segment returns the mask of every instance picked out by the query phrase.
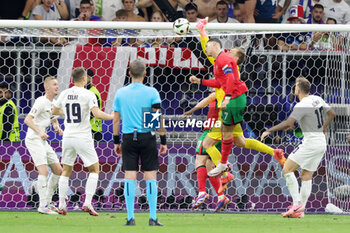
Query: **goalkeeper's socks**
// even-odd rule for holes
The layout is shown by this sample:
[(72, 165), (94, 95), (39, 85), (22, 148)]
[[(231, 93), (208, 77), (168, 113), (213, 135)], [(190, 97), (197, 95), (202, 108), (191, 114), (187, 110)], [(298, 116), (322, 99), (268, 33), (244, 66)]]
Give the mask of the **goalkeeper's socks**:
[(294, 206), (299, 205), (300, 201), (299, 187), (298, 182), (294, 174), (294, 172), (289, 172), (291, 173), (284, 174), (285, 180), (286, 180), (286, 184), (291, 195), (293, 200), (293, 204)]
[(136, 181), (134, 180), (125, 180), (124, 193), (126, 203), (128, 218), (127, 220), (134, 219), (134, 211), (135, 187)]
[(86, 196), (84, 204), (84, 206), (89, 205), (91, 205), (92, 199), (94, 194), (95, 194), (97, 186), (98, 178), (98, 174), (96, 173), (90, 173), (86, 183), (85, 192)]
[(222, 140), (222, 153), (221, 164), (227, 164), (228, 159), (229, 155), (231, 152), (233, 144), (233, 137), (227, 140)]
[(303, 205), (305, 207), (307, 203), (309, 197), (311, 193), (312, 187), (312, 180), (307, 180), (309, 181), (302, 181), (300, 191), (300, 196), (301, 202)]
[(147, 188), (146, 188), (148, 204), (149, 204), (150, 215), (150, 219), (157, 220), (156, 214), (157, 204), (157, 194), (158, 192), (156, 180), (147, 180), (146, 183)]
[(246, 139), (245, 146), (246, 149), (250, 149), (254, 150), (268, 154), (271, 154), (269, 155), (274, 156), (274, 149), (257, 140), (253, 139)]
[(221, 185), (221, 181), (220, 178), (209, 177), (209, 180), (217, 195), (219, 196), (219, 195), (218, 191)]
[(62, 209), (66, 207), (66, 203), (65, 200), (68, 189), (68, 187), (69, 177), (64, 176), (60, 176), (59, 183), (59, 209)]
[(198, 191), (201, 192), (206, 192), (206, 180), (208, 175), (207, 174), (207, 170), (205, 166), (204, 165), (197, 167), (197, 175), (198, 187)]
[(52, 173), (50, 177), (48, 183), (47, 192), (46, 199), (47, 197), (46, 203), (47, 205), (51, 203), (52, 197), (55, 191), (56, 191), (60, 176), (56, 175)]
[(216, 167), (221, 158), (221, 154), (219, 150), (217, 149), (215, 145), (207, 149), (206, 150), (206, 151), (215, 165)]
[(39, 195), (39, 207), (44, 208), (46, 204), (47, 185), (47, 176), (41, 175), (38, 176), (37, 187), (37, 191)]

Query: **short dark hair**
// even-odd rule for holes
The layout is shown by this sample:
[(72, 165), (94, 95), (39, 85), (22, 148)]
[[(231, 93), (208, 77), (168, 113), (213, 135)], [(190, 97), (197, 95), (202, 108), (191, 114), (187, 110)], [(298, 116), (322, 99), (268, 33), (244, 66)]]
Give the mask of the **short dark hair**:
[(88, 4), (91, 5), (91, 4), (90, 0), (81, 0), (80, 5), (84, 4)]
[(313, 8), (314, 9), (318, 8), (324, 10), (324, 9), (323, 5), (319, 4), (315, 4)]
[(226, 1), (222, 0), (221, 0), (216, 3), (216, 7), (219, 5), (226, 5), (227, 8), (228, 6), (228, 5)]
[(304, 94), (308, 94), (310, 93), (311, 85), (311, 84), (306, 78), (302, 77), (298, 77), (296, 80), (296, 86), (297, 84), (299, 88)]
[(92, 80), (94, 76), (94, 72), (90, 69), (86, 69), (87, 74)]
[(134, 78), (139, 78), (143, 77), (144, 73), (146, 69), (146, 67), (145, 63), (138, 59), (137, 59), (130, 64), (129, 69), (130, 73), (133, 79)]
[(329, 20), (333, 20), (335, 23), (336, 24), (337, 24), (337, 20), (333, 18), (329, 17), (328, 19), (327, 17), (326, 24)]
[(117, 11), (116, 10), (115, 15), (117, 17), (127, 17), (128, 16), (128, 12), (124, 9), (121, 9)]
[(237, 65), (241, 65), (246, 59), (246, 55), (243, 49), (242, 49), (238, 47), (237, 46), (236, 51), (238, 58), (237, 62), (236, 60)]
[(185, 11), (188, 12), (186, 11), (193, 10), (198, 11), (198, 7), (197, 4), (193, 3), (188, 3), (185, 7)]
[(72, 72), (72, 77), (74, 82), (79, 82), (83, 79), (82, 78), (86, 73), (86, 72), (85, 68), (81, 67), (79, 67), (75, 68)]
[(4, 89), (4, 88), (9, 90), (9, 84), (5, 82), (1, 82), (3, 83), (0, 83), (0, 88)]
[(222, 48), (222, 44), (220, 40), (217, 38), (210, 38), (207, 43), (212, 42), (214, 42), (220, 45), (220, 48)]

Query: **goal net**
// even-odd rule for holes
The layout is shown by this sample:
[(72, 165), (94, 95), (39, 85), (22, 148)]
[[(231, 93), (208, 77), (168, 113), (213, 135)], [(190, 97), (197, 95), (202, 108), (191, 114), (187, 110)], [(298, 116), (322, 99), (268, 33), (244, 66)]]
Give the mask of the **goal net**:
[[(188, 82), (191, 75), (207, 79), (213, 78), (213, 67), (203, 51), (195, 25), (191, 23), (191, 30), (185, 37), (174, 34), (171, 23), (69, 22), (2, 21), (0, 25), (0, 82), (8, 85), (8, 92), (2, 91), (2, 104), (11, 98), (18, 109), (5, 119), (14, 122), (10, 131), (18, 126), (19, 138), (9, 139), (9, 124), (1, 128), (0, 159), (0, 210), (25, 210), (39, 206), (36, 188), (37, 172), (24, 142), (27, 128), (23, 121), (37, 97), (44, 95), (43, 81), (46, 76), (57, 76), (60, 92), (72, 86), (71, 73), (74, 68), (82, 66), (93, 71), (92, 83), (101, 94), (102, 110), (111, 112), (115, 92), (123, 86), (129, 84), (128, 66), (131, 61), (140, 59), (147, 63), (147, 75), (144, 84), (155, 87), (159, 91), (162, 101), (162, 108), (166, 119), (169, 151), (166, 155), (159, 157), (160, 167), (157, 177), (159, 187), (158, 194), (158, 207), (162, 210), (191, 210), (191, 204), (198, 193), (195, 165), (196, 144), (202, 132), (201, 125), (188, 122), (205, 120), (208, 108), (196, 111), (191, 119), (185, 119), (180, 116), (211, 93), (211, 89)], [(242, 127), (245, 137), (260, 140), (260, 136), (265, 129), (287, 119), (296, 101), (292, 94), (296, 78), (300, 76), (306, 77), (312, 84), (311, 93), (319, 95), (332, 105), (338, 115), (327, 132), (328, 150), (313, 178), (312, 192), (306, 207), (308, 212), (324, 212), (328, 203), (338, 211), (349, 211), (350, 181), (349, 145), (345, 138), (349, 133), (349, 37), (348, 28), (336, 25), (332, 28), (325, 25), (278, 25), (208, 24), (207, 28), (210, 36), (220, 38), (225, 50), (240, 46), (245, 51), (247, 58), (240, 67), (241, 78), (248, 86), (248, 100)], [(281, 166), (271, 155), (235, 146), (229, 158), (234, 178), (225, 193), (232, 200), (225, 211), (277, 212), (285, 210), (292, 201), (283, 177)], [(122, 161), (113, 153), (112, 122), (102, 121), (102, 138), (95, 143), (101, 169), (97, 191), (93, 203), (100, 210), (120, 210), (124, 209)], [(70, 179), (68, 196), (70, 209), (76, 207), (84, 201), (84, 189), (88, 174), (84, 168), (82, 161), (78, 159)], [(277, 133), (264, 140), (270, 147), (283, 149), (287, 157), (302, 140), (302, 132), (297, 128), (291, 131)], [(138, 176), (136, 209), (148, 208), (142, 172)], [(60, 158), (62, 150), (61, 139), (50, 127), (48, 141)], [(208, 181), (207, 190), (211, 199), (198, 211), (205, 211), (215, 208), (217, 198)], [(58, 201), (57, 192), (52, 201)], [(62, 126), (64, 119), (58, 119)], [(296, 173), (300, 178), (300, 169)]]

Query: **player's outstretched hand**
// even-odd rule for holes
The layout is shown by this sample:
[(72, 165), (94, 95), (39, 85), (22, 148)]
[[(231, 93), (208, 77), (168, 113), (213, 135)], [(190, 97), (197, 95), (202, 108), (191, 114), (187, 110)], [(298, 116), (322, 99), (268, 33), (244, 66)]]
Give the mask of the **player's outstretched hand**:
[(270, 134), (272, 132), (267, 131), (263, 132), (263, 134), (261, 136), (261, 142), (263, 142), (264, 138)]
[(57, 128), (56, 130), (55, 128), (55, 132), (59, 134), (59, 136), (62, 136), (63, 134), (63, 130), (61, 128)]
[(182, 114), (184, 115), (180, 116), (183, 118), (187, 118), (187, 117), (192, 115), (194, 113), (191, 111), (192, 110), (188, 111)]
[(206, 17), (206, 18), (199, 20), (196, 25), (196, 27), (201, 33), (204, 29), (205, 31), (205, 26), (207, 25), (208, 21), (208, 17)]
[(39, 134), (39, 135), (42, 140), (46, 140), (49, 136), (44, 132), (41, 131)]
[(193, 76), (190, 76), (189, 80), (191, 83), (200, 84), (200, 82), (201, 80), (195, 76), (191, 75)]
[(117, 155), (117, 156), (121, 157), (122, 155), (122, 153), (121, 144), (115, 144), (114, 148), (115, 152)]
[(160, 145), (159, 154), (162, 155), (166, 154), (167, 152), (167, 145)]

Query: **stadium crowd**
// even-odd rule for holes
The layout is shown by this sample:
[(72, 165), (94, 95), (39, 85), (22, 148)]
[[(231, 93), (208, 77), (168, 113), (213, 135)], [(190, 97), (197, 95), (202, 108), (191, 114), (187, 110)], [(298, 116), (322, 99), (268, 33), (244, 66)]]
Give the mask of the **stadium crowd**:
[[(190, 22), (197, 22), (202, 18), (209, 17), (209, 22), (222, 23), (268, 23), (319, 24), (350, 24), (350, 8), (346, 0), (216, 0), (172, 0), (166, 1), (154, 0), (17, 0), (15, 1), (6, 1), (6, 7), (0, 9), (0, 19), (39, 20), (109, 21), (130, 21), (143, 22), (147, 21), (158, 22), (171, 22), (180, 17), (184, 17)], [(308, 33), (269, 35), (265, 35), (262, 40), (256, 40), (256, 47), (261, 46), (266, 49), (293, 50), (304, 49), (343, 49), (345, 35), (325, 33)], [(128, 38), (112, 38), (100, 40), (93, 39), (76, 42), (83, 45), (90, 43), (107, 46), (124, 46), (181, 47), (181, 38), (174, 38), (170, 39), (160, 38), (146, 39), (142, 40), (130, 37), (138, 35), (150, 35), (155, 32), (144, 30), (140, 31), (132, 30), (106, 30), (93, 32), (98, 35), (104, 34), (109, 35), (124, 35)], [(40, 38), (40, 42), (46, 42), (57, 45), (63, 45), (71, 42), (66, 39), (50, 37), (52, 38)], [(2, 36), (0, 42), (4, 43), (12, 39)], [(232, 37), (227, 40), (236, 40)], [(168, 35), (162, 32), (162, 36)]]

